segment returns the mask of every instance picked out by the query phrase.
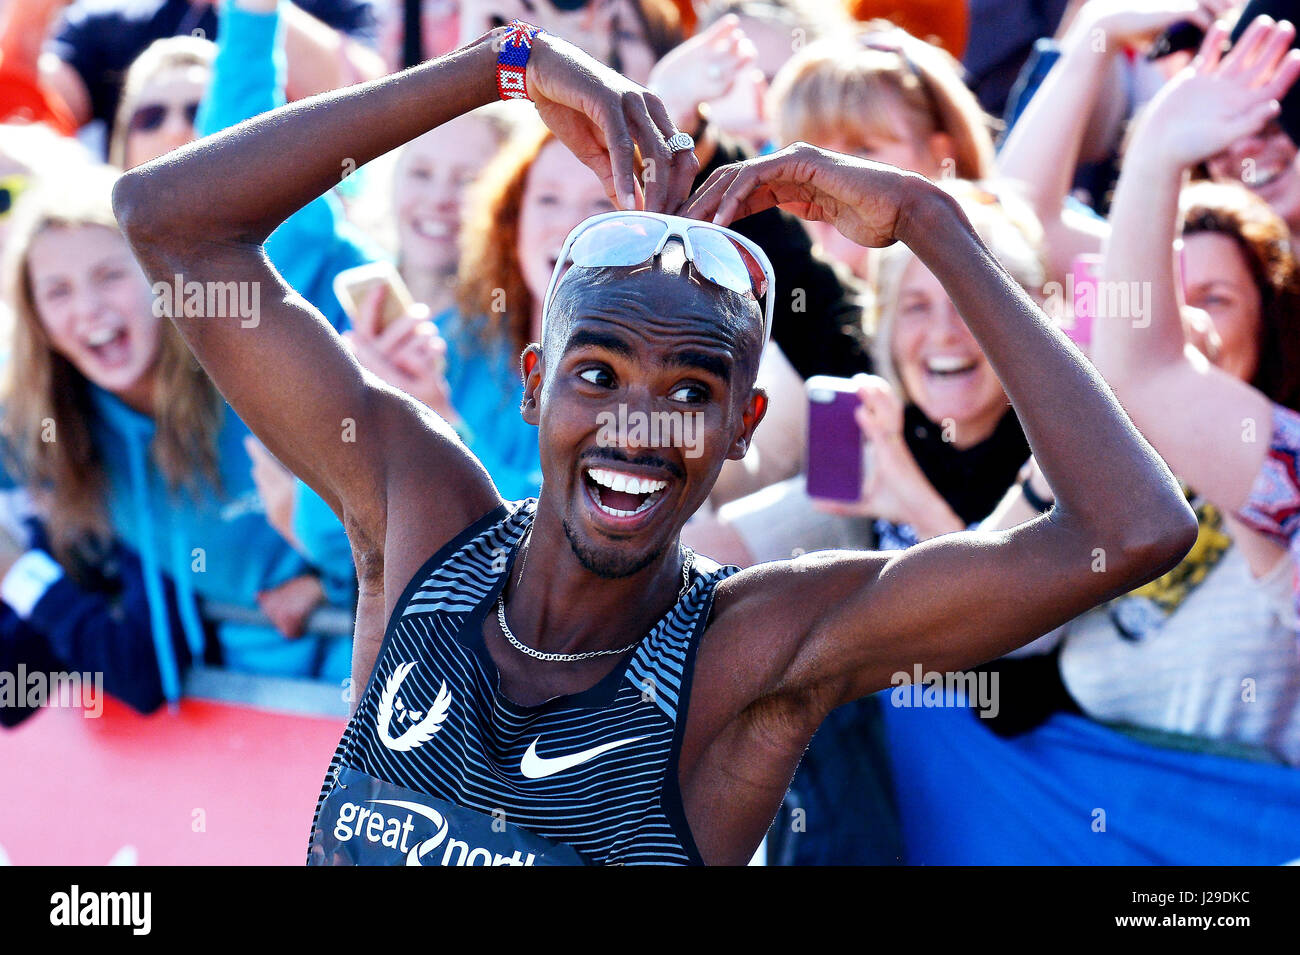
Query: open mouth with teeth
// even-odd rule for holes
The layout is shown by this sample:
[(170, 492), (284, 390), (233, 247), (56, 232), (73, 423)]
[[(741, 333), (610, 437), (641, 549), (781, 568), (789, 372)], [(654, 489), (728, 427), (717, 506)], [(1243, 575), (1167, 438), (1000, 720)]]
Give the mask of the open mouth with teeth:
[(952, 378), (966, 375), (974, 371), (977, 366), (977, 361), (972, 358), (963, 358), (952, 356), (936, 356), (927, 359), (924, 365), (925, 370), (929, 375), (940, 378)]
[(424, 238), (434, 240), (444, 240), (452, 237), (456, 230), (452, 224), (444, 220), (427, 217), (416, 217), (411, 220), (412, 231)]
[(599, 467), (587, 467), (583, 473), (583, 483), (592, 502), (601, 513), (617, 520), (624, 520), (641, 517), (649, 512), (663, 499), (669, 481), (642, 477), (614, 469)]
[(98, 361), (107, 366), (118, 366), (124, 364), (130, 357), (129, 337), (124, 326), (112, 325), (96, 329), (84, 338), (85, 345)]

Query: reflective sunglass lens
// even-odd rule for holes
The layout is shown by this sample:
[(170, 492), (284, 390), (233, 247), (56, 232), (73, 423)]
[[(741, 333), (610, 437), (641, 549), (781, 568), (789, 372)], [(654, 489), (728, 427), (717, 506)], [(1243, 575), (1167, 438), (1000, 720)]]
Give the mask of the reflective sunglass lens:
[(743, 246), (733, 242), (737, 252), (745, 266), (750, 276), (753, 288), (757, 297), (761, 297), (767, 294), (767, 276), (762, 266), (753, 254)]
[(693, 265), (706, 279), (737, 293), (757, 296), (756, 286), (734, 242), (722, 233), (704, 228), (691, 228), (688, 233), (694, 252)]
[(638, 265), (648, 260), (668, 228), (666, 223), (646, 216), (625, 216), (600, 222), (585, 230), (574, 242), (570, 249), (569, 257), (575, 265), (589, 267)]

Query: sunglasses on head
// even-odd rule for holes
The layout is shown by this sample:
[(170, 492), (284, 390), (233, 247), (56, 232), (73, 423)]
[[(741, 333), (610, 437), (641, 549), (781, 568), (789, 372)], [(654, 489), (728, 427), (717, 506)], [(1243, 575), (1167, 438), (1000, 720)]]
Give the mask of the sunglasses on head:
[(614, 211), (593, 216), (581, 223), (567, 237), (551, 279), (543, 305), (542, 322), (544, 339), (547, 318), (557, 285), (570, 264), (583, 267), (613, 267), (642, 265), (661, 254), (670, 238), (681, 242), (687, 259), (701, 276), (709, 282), (760, 302), (764, 309), (764, 347), (770, 339), (774, 305), (772, 296), (774, 277), (769, 259), (755, 243), (727, 228), (704, 221), (646, 211)]
[[(168, 114), (174, 107), (169, 104), (149, 104), (137, 108), (131, 116), (128, 126), (131, 132), (154, 132), (162, 126)], [(185, 120), (190, 126), (194, 126), (200, 105), (199, 101), (190, 101), (175, 108), (180, 110)]]

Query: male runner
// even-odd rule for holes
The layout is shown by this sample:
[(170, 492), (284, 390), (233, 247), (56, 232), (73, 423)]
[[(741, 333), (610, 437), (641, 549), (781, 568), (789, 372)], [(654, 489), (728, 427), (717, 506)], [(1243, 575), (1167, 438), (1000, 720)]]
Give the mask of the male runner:
[[(673, 124), (654, 97), (553, 36), (535, 36), (526, 69), (528, 93), (555, 134), (599, 176), (620, 208), (634, 207), (633, 143), (659, 172), (645, 187), (644, 208), (724, 223), (774, 205), (827, 222), (866, 247), (904, 241), (942, 282), (1002, 380), (1057, 500), (1051, 513), (1009, 532), (948, 534), (901, 553), (818, 553), (735, 572), (683, 552), (678, 532), (706, 497), (724, 461), (743, 456), (767, 401), (753, 383), (764, 334), (762, 260), (749, 259), (750, 289), (717, 281), (717, 263), (670, 237), (659, 254), (631, 266), (566, 266), (547, 310), (544, 341), (525, 350), (523, 417), (538, 427), (544, 482), (538, 501), (506, 505), (483, 469), (436, 414), (365, 374), (322, 318), (279, 280), (260, 247), (275, 225), (355, 167), (493, 98), (498, 31), (450, 55), (401, 74), (280, 109), (125, 174), (114, 197), (123, 227), (152, 279), (258, 283), (263, 319), (254, 329), (214, 317), (173, 319), (226, 397), (270, 449), (332, 504), (350, 532), (361, 587), (353, 679), (367, 686), (333, 763), (313, 837), (313, 859), (431, 864), (586, 862), (745, 863), (763, 838), (808, 740), (832, 708), (888, 685), (895, 671), (956, 671), (994, 658), (1172, 567), (1192, 545), (1196, 522), (1171, 476), (1086, 361), (1048, 322), (981, 244), (952, 199), (920, 176), (804, 145), (719, 170), (689, 202), (682, 203), (697, 166), (689, 150), (672, 151)], [(616, 414), (698, 412), (703, 451), (601, 439), (602, 411)]]

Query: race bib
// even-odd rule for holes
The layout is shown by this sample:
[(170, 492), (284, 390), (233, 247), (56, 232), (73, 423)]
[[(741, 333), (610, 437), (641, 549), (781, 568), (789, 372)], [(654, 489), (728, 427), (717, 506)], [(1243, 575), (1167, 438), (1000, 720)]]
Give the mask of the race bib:
[(543, 838), (505, 821), (428, 795), (407, 790), (352, 769), (344, 769), (322, 805), (309, 856), (309, 865), (525, 866), (586, 864), (573, 848)]

